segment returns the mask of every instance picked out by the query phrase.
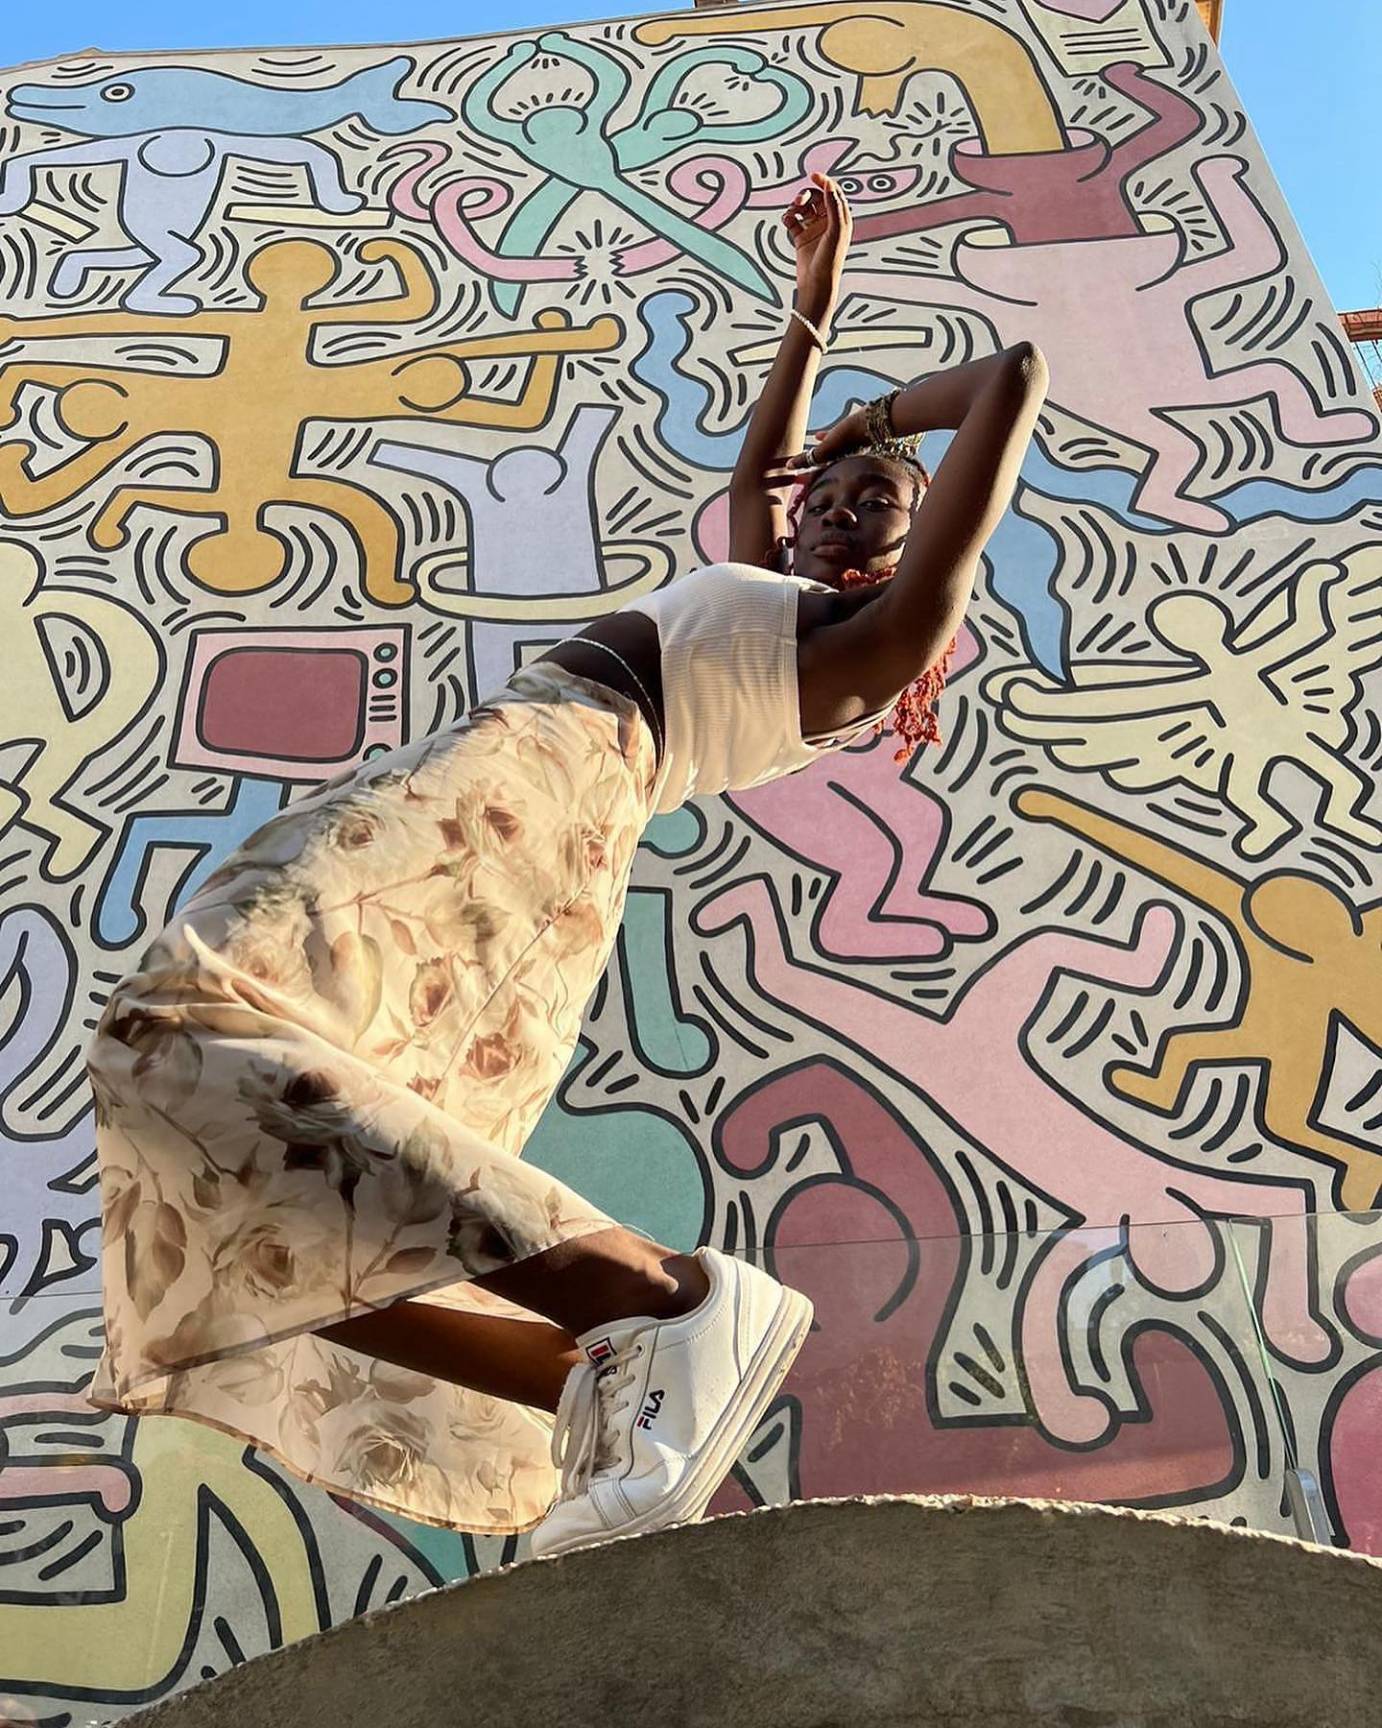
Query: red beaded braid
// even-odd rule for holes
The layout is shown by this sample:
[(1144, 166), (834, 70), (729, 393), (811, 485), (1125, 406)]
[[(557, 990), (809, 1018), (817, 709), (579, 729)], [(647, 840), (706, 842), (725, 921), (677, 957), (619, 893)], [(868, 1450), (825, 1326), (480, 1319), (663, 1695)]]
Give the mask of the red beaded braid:
[[(895, 733), (903, 739), (903, 746), (894, 753), (895, 763), (906, 763), (921, 744), (942, 744), (943, 738), (935, 709), (945, 688), (952, 658), (958, 644), (953, 637), (937, 662), (903, 690), (893, 708), (891, 718)], [(846, 590), (891, 579), (895, 570), (890, 568), (879, 572), (862, 572), (856, 569), (845, 570), (841, 579), (841, 588)], [(881, 719), (874, 724), (874, 733), (881, 733), (885, 721)]]
[[(893, 757), (896, 763), (906, 763), (918, 747), (924, 744), (941, 745), (943, 738), (935, 709), (944, 690), (957, 642), (953, 637), (938, 660), (900, 694), (890, 716), (895, 733), (904, 741)], [(842, 590), (874, 585), (892, 578), (896, 567), (869, 572), (850, 569), (842, 573), (839, 585)], [(805, 498), (821, 471), (808, 472), (795, 491), (787, 513), (794, 526)], [(919, 470), (924, 485), (930, 479), (920, 463), (907, 463)], [(874, 734), (881, 733), (885, 721), (880, 719), (873, 726)]]

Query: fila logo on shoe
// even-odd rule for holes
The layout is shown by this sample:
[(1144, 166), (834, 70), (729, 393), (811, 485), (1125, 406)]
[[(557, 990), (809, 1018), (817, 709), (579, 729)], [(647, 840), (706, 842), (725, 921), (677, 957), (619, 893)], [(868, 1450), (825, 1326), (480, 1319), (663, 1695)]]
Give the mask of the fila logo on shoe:
[(660, 1411), (664, 1399), (665, 1393), (662, 1388), (649, 1393), (648, 1398), (636, 1421), (636, 1426), (649, 1431), (653, 1425), (653, 1421)]
[(586, 1353), (590, 1362), (598, 1368), (608, 1362), (615, 1354), (614, 1346), (610, 1338), (605, 1337), (586, 1347)]

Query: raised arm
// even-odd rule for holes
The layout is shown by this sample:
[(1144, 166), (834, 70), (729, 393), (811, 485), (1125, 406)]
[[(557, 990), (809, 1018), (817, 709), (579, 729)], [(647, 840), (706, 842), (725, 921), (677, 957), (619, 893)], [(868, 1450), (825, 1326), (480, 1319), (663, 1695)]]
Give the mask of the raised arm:
[(563, 58), (585, 68), (594, 80), (594, 92), (581, 104), (586, 124), (591, 131), (603, 130), (605, 123), (622, 101), (629, 87), (630, 77), (622, 62), (592, 44), (570, 36), (563, 30), (545, 31), (538, 39), (538, 48), (544, 54)]
[(88, 163), (99, 166), (129, 158), (130, 145), (110, 139), (94, 139), (79, 143), (62, 145), (0, 160), (0, 216), (19, 213), (34, 194), (34, 171), (39, 168), (70, 166)]
[(367, 200), (361, 195), (350, 191), (343, 182), (339, 159), (322, 146), (310, 140), (294, 137), (256, 137), (236, 137), (222, 141), (226, 152), (253, 162), (271, 162), (305, 168), (313, 197), (320, 208), (331, 213), (348, 214), (359, 210)]
[(1225, 918), (1231, 924), (1242, 927), (1245, 883), (1209, 864), (1191, 852), (1123, 822), (1101, 810), (1064, 795), (1038, 787), (1024, 787), (1011, 800), (1015, 811), (1028, 820), (1050, 822), (1104, 849), (1110, 856), (1141, 870)]
[(526, 135), (521, 123), (497, 113), (493, 105), (494, 99), (505, 82), (539, 53), (537, 44), (529, 39), (511, 45), (506, 55), (496, 61), (470, 85), (462, 101), (462, 116), (469, 128), (481, 136), (509, 146), (522, 154), (526, 143)]
[[(963, 621), (982, 551), (1009, 504), (1049, 382), (1045, 358), (1033, 343), (1020, 343), (997, 354), (926, 377), (901, 391), (892, 404), (891, 423), (898, 436), (952, 427), (956, 431), (914, 517), (893, 578), (877, 601), (831, 629), (837, 653), (848, 646), (848, 658), (867, 663), (869, 688), (901, 689), (937, 663)], [(868, 441), (864, 410), (856, 410), (819, 436), (815, 452), (797, 463), (833, 459)]]
[[(821, 355), (809, 331), (795, 318), (789, 318), (772, 368), (749, 423), (731, 480), (729, 496), (730, 561), (769, 564), (788, 531), (787, 506), (780, 479), (770, 485), (769, 470), (780, 469), (790, 454), (802, 448)], [(796, 250), (796, 308), (823, 333), (833, 315), (851, 230), (851, 211), (836, 182), (815, 172), (811, 189), (796, 198), (782, 219)]]
[(360, 245), (358, 255), (363, 263), (390, 262), (395, 266), (402, 285), (401, 292), (374, 298), (311, 308), (313, 326), (376, 323), (407, 324), (423, 321), (436, 309), (438, 290), (425, 258), (405, 240), (373, 236)]

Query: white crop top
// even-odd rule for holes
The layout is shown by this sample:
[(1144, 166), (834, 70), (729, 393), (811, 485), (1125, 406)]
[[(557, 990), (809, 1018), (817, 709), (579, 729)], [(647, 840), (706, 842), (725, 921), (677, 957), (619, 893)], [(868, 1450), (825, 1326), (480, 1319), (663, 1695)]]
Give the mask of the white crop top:
[(890, 710), (891, 702), (844, 735), (803, 737), (800, 719), (796, 624), (801, 591), (834, 592), (826, 585), (740, 563), (722, 563), (699, 568), (649, 596), (628, 603), (623, 609), (652, 617), (658, 625), (665, 727), (664, 754), (652, 796), (654, 814), (672, 813), (689, 797), (749, 788), (808, 766), (821, 755), (848, 744)]

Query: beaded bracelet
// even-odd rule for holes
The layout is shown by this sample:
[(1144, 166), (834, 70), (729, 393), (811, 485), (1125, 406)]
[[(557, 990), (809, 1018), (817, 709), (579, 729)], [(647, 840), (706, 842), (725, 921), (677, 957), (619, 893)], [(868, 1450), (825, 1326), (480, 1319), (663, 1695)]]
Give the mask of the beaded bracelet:
[(808, 318), (796, 308), (789, 308), (789, 315), (796, 320), (806, 329), (819, 351), (823, 354), (827, 351), (827, 343), (818, 327)]

